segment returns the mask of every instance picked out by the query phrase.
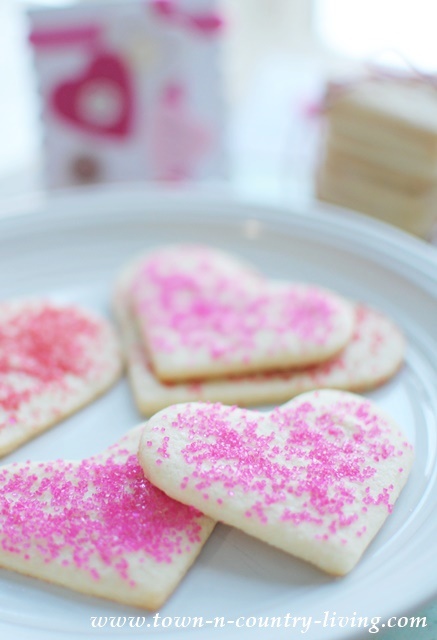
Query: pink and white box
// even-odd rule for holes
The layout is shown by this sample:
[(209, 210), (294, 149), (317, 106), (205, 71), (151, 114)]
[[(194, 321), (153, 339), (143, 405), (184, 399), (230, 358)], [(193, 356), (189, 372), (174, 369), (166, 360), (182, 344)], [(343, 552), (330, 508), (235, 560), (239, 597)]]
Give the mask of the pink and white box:
[(222, 22), (214, 0), (121, 0), (117, 2), (82, 2), (60, 7), (33, 6), (29, 11), (30, 32), (43, 107), (44, 144), (46, 186), (53, 188), (96, 182), (159, 180), (172, 181), (221, 179), (226, 171), (224, 104), (219, 64)]

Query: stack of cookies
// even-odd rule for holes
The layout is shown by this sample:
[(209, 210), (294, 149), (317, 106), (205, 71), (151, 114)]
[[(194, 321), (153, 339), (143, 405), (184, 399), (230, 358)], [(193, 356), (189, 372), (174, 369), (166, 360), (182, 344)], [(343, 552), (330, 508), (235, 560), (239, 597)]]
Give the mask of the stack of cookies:
[(123, 334), (131, 383), (138, 410), (146, 416), (177, 402), (206, 401), (245, 406), (283, 402), (300, 393), (319, 388), (332, 388), (359, 391), (374, 387), (391, 377), (401, 365), (404, 351), (403, 337), (391, 321), (380, 313), (364, 305), (351, 303), (332, 292), (312, 285), (268, 280), (253, 267), (221, 251), (207, 247), (178, 245), (155, 250), (131, 263), (118, 279), (115, 296), (115, 312)]
[(328, 93), (326, 115), (326, 137), (324, 141), (317, 188), (320, 199), (371, 215), (421, 237), (429, 237), (437, 217), (437, 87), (424, 81), (375, 78), (332, 87)]

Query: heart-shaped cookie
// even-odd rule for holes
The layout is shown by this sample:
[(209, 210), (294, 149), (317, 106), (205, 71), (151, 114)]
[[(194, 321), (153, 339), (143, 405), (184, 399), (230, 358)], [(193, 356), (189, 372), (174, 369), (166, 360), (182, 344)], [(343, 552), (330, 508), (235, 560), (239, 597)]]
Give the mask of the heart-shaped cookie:
[(352, 569), (389, 514), (409, 474), (412, 462), (412, 448), (397, 425), (367, 399), (344, 392), (324, 390), (304, 394), (268, 414), (220, 405), (194, 403), (169, 407), (151, 418), (141, 437), (139, 460), (151, 482), (175, 499), (196, 507), (215, 520), (223, 521), (336, 575), (343, 575)]
[(115, 333), (107, 321), (77, 306), (57, 304), (32, 298), (0, 303), (0, 455), (5, 455), (26, 441), (78, 410), (108, 389), (120, 376), (122, 369), (121, 353)]
[(351, 305), (335, 294), (312, 285), (295, 284), (268, 280), (252, 268), (221, 251), (205, 246), (176, 245), (164, 247), (149, 254), (136, 264), (130, 292), (131, 305), (145, 346), (149, 353), (156, 374), (161, 380), (171, 381), (220, 377), (225, 375), (288, 368), (316, 363), (330, 358), (348, 343), (353, 332), (354, 314)]
[(164, 383), (157, 378), (142, 344), (137, 327), (130, 310), (129, 297), (130, 278), (118, 282), (114, 298), (114, 311), (121, 330), (128, 367), (130, 382), (137, 407), (141, 414), (148, 416), (172, 404), (194, 401), (220, 402), (231, 405), (247, 406), (285, 402), (297, 394), (319, 388), (332, 388), (357, 391), (371, 389), (385, 382), (397, 372), (403, 361), (404, 349), (404, 339), (400, 331), (386, 316), (362, 304), (355, 307), (355, 325), (353, 337), (343, 351), (326, 362), (305, 369), (266, 373), (184, 383)]
[(0, 468), (0, 566), (84, 593), (150, 609), (160, 607), (180, 581), (195, 559), (216, 523), (195, 510), (171, 499), (145, 479), (136, 455), (142, 424), (103, 453), (79, 462), (62, 461), (14, 463)]

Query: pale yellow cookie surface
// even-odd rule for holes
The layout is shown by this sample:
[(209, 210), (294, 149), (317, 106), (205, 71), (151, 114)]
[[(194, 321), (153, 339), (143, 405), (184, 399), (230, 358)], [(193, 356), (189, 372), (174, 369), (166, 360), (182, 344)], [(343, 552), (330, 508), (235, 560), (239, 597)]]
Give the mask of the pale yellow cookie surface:
[(24, 299), (0, 303), (0, 456), (6, 454), (86, 405), (103, 393), (121, 376), (122, 362), (120, 346), (112, 326), (104, 319), (78, 306), (57, 304), (46, 300)]
[[(197, 378), (214, 378), (243, 373), (275, 370), (317, 363), (328, 359), (338, 352), (349, 342), (353, 330), (354, 316), (352, 306), (344, 299), (332, 292), (313, 285), (269, 280), (244, 263), (219, 250), (199, 245), (175, 245), (159, 248), (135, 262), (135, 269), (129, 284), (129, 299), (134, 319), (157, 376), (164, 381), (182, 381)], [(125, 280), (129, 267), (120, 277)]]
[(162, 605), (179, 583), (197, 556), (216, 523), (196, 510), (176, 502), (154, 487), (144, 476), (136, 456), (142, 425), (101, 454), (78, 462), (64, 461), (18, 463), (0, 467), (0, 566), (87, 594), (149, 609), (156, 609)]
[(323, 390), (304, 394), (269, 413), (256, 412), (217, 404), (188, 403), (170, 407), (157, 414), (149, 421), (141, 439), (139, 458), (148, 478), (170, 496), (187, 504), (193, 505), (212, 518), (226, 523), (313, 564), (331, 574), (344, 575), (353, 568), (392, 510), (395, 502), (409, 475), (413, 457), (411, 446), (398, 426), (367, 399), (344, 392)]
[(400, 331), (387, 317), (375, 310), (359, 304), (355, 309), (355, 327), (352, 339), (342, 352), (326, 362), (303, 369), (198, 381), (187, 383), (164, 383), (157, 378), (142, 344), (137, 328), (129, 310), (129, 301), (125, 288), (120, 286), (114, 301), (115, 314), (122, 334), (130, 382), (136, 404), (142, 415), (149, 416), (170, 405), (189, 401), (210, 402), (220, 402), (231, 405), (248, 406), (285, 402), (297, 394), (319, 388), (332, 388), (354, 391), (359, 391), (371, 389), (389, 380), (398, 370), (402, 364), (405, 350), (404, 339)]

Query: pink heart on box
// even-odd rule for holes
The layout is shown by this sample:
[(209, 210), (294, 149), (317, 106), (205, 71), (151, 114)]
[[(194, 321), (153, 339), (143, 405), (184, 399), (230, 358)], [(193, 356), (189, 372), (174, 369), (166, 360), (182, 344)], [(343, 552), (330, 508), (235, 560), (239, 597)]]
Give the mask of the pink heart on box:
[(73, 125), (93, 135), (121, 137), (125, 137), (131, 131), (133, 112), (133, 97), (129, 71), (121, 58), (111, 53), (100, 53), (96, 54), (84, 72), (75, 78), (62, 82), (54, 89), (51, 100), (51, 105), (56, 114)]

